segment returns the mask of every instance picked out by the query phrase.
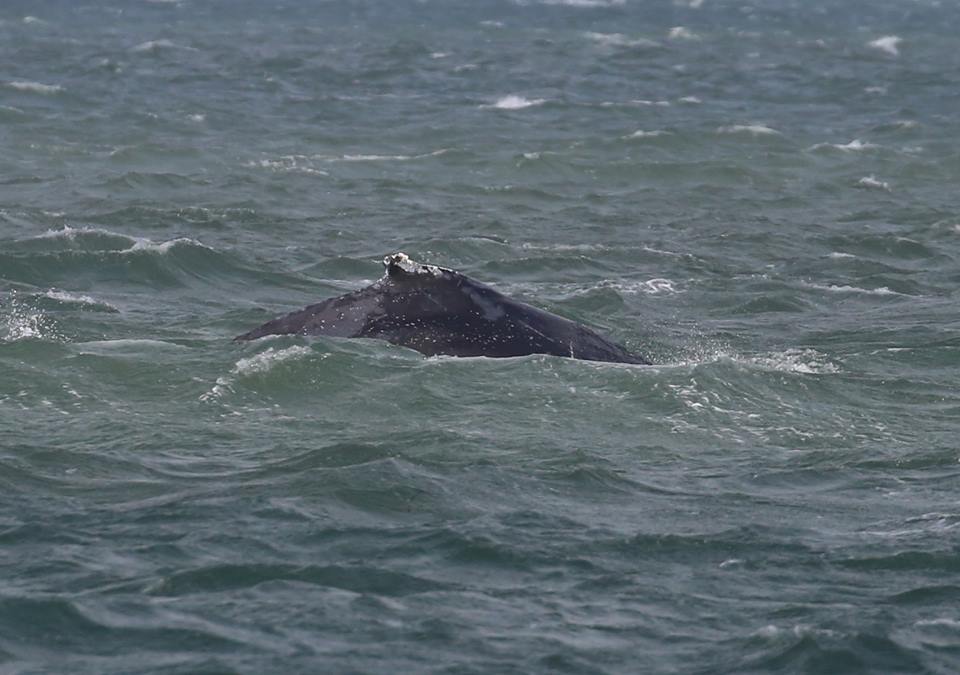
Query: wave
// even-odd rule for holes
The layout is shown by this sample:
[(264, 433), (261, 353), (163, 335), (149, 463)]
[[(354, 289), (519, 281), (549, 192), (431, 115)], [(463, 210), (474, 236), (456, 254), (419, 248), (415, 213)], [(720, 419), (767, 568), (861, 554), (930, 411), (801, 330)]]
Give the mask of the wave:
[(547, 101), (544, 99), (528, 99), (522, 96), (514, 95), (509, 95), (498, 99), (495, 103), (481, 107), (505, 110), (517, 110), (540, 105)]
[(677, 289), (675, 281), (665, 278), (654, 278), (644, 281), (614, 281), (608, 280), (600, 283), (587, 290), (602, 289), (611, 289), (621, 293), (634, 294), (640, 293), (650, 295), (673, 294), (681, 292)]
[(859, 179), (856, 184), (857, 187), (868, 189), (873, 189), (885, 191), (890, 191), (890, 184), (887, 182), (879, 180), (876, 176), (871, 175)]
[(51, 95), (59, 93), (63, 91), (62, 85), (52, 85), (29, 81), (12, 81), (5, 84), (11, 88), (20, 91), (47, 95)]
[(886, 296), (895, 295), (906, 295), (893, 290), (887, 287), (881, 287), (870, 289), (847, 285), (827, 285), (805, 282), (801, 282), (802, 286), (818, 290), (823, 290), (835, 293), (855, 293)]
[(153, 53), (165, 50), (175, 50), (198, 51), (194, 48), (180, 45), (175, 43), (168, 39), (159, 39), (144, 42), (136, 45), (130, 49), (132, 52), (141, 53)]
[(840, 372), (840, 367), (818, 351), (811, 349), (789, 349), (784, 351), (755, 356), (745, 359), (745, 362), (769, 370), (802, 374), (831, 374)]
[(638, 130), (622, 138), (627, 139), (641, 139), (654, 138), (672, 135), (672, 132), (661, 130), (653, 130), (649, 131), (643, 130)]
[(782, 135), (780, 132), (768, 126), (760, 124), (751, 124), (749, 125), (731, 125), (719, 127), (716, 133), (723, 134), (748, 134), (755, 137), (762, 136), (778, 136)]
[(81, 295), (55, 289), (51, 289), (38, 296), (54, 301), (59, 305), (76, 306), (85, 309), (104, 311), (115, 313), (120, 311), (116, 307), (104, 301), (98, 300), (88, 295)]
[[(619, 7), (625, 5), (626, 0), (539, 0), (538, 4), (550, 6), (564, 6), (576, 8), (604, 8)], [(519, 4), (527, 4), (521, 0), (517, 0)]]
[(588, 32), (583, 35), (589, 39), (603, 46), (634, 48), (640, 47), (647, 48), (658, 48), (663, 46), (660, 43), (650, 39), (644, 38), (629, 38), (621, 33), (608, 33)]
[[(313, 353), (311, 349), (299, 345), (295, 345), (290, 347), (278, 350), (271, 347), (253, 356), (239, 359), (235, 364), (228, 375), (219, 377), (212, 388), (199, 397), (201, 401), (209, 401), (219, 399), (225, 394), (233, 391), (233, 386), (238, 379), (268, 373), (281, 364), (289, 361), (302, 359)], [(322, 359), (326, 355), (321, 355)]]
[(893, 56), (899, 56), (899, 46), (903, 40), (899, 36), (893, 35), (887, 35), (868, 42), (868, 46)]
[(817, 143), (809, 149), (813, 151), (824, 149), (834, 149), (846, 152), (857, 152), (876, 149), (881, 146), (871, 143), (862, 141), (858, 139), (854, 139), (847, 144), (829, 143)]
[(263, 273), (253, 269), (230, 253), (224, 253), (190, 237), (180, 237), (160, 241), (122, 234), (101, 228), (64, 226), (60, 229), (52, 229), (32, 237), (9, 241), (0, 241), (0, 266), (7, 281), (42, 288), (72, 286), (78, 278), (100, 280), (111, 286), (121, 283), (142, 284), (153, 287), (181, 287), (202, 280), (251, 275), (262, 277)]
[(26, 242), (35, 241), (57, 241), (70, 243), (70, 248), (77, 248), (94, 251), (110, 251), (118, 253), (133, 253), (139, 251), (153, 251), (165, 255), (178, 246), (201, 248), (210, 251), (214, 249), (190, 237), (179, 237), (166, 241), (158, 242), (145, 238), (126, 235), (95, 227), (73, 227), (66, 225), (59, 229), (50, 229), (36, 236), (21, 241)]
[(0, 342), (14, 342), (31, 339), (60, 342), (66, 338), (60, 331), (54, 319), (33, 306), (30, 300), (14, 292), (8, 296), (8, 302), (0, 302)]
[(700, 36), (683, 26), (676, 26), (671, 28), (668, 34), (669, 39), (678, 40), (688, 40), (692, 41), (701, 40)]

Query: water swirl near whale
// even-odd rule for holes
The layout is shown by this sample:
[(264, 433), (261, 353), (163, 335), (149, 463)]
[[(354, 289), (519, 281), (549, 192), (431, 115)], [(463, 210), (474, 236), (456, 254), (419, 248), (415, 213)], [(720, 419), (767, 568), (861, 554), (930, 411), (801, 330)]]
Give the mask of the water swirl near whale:
[(384, 258), (385, 276), (368, 287), (315, 304), (272, 320), (236, 338), (241, 341), (279, 334), (292, 334), (376, 338), (429, 355), (508, 357), (535, 354), (544, 354), (594, 361), (649, 365), (650, 361), (605, 338), (586, 326), (505, 296), (494, 289), (451, 269), (413, 262), (402, 252)]

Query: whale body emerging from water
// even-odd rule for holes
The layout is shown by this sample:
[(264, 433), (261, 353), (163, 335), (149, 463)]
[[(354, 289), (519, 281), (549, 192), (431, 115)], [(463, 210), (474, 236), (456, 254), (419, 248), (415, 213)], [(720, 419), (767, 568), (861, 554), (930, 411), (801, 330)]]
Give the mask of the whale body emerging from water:
[(267, 335), (290, 334), (375, 338), (413, 349), (426, 355), (509, 357), (533, 354), (544, 354), (594, 361), (650, 365), (649, 361), (600, 335), (586, 326), (507, 297), (488, 286), (450, 269), (413, 262), (402, 252), (384, 258), (386, 273), (380, 280), (365, 288), (315, 304), (272, 320), (234, 339), (253, 340)]

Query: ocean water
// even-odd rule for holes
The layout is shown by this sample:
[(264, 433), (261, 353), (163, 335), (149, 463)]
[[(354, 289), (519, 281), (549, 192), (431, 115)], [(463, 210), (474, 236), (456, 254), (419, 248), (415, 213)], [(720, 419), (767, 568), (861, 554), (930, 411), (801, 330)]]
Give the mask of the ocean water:
[[(960, 670), (960, 271), (960, 4), (945, 0), (550, 0), (500, 1), (6, 0), (0, 7), (0, 661), (3, 673), (488, 673), (953, 673)], [(453, 267), (519, 298), (595, 327), (655, 361), (645, 368), (553, 358), (429, 358), (382, 342), (278, 337), (239, 345), (230, 339), (275, 315), (369, 284), (382, 273), (382, 255), (401, 250), (422, 261)]]

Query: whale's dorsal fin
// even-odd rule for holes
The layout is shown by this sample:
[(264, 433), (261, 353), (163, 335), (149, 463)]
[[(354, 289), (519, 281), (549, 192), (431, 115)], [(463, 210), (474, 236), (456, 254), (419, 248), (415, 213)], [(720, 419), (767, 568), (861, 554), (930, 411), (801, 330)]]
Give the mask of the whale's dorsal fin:
[(423, 264), (412, 261), (404, 252), (398, 252), (387, 256), (382, 260), (388, 277), (401, 277), (405, 275), (420, 275), (439, 276), (444, 272), (452, 272), (452, 270), (434, 265)]

